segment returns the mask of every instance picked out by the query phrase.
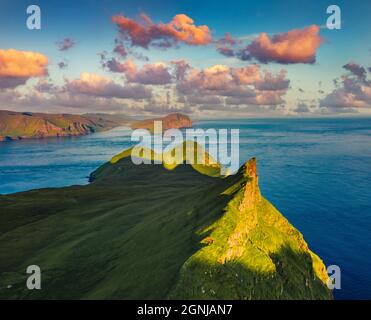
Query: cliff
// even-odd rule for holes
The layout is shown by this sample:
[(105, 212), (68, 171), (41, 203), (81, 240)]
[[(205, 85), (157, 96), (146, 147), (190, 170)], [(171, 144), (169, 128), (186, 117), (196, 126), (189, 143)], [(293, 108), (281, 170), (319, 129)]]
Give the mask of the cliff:
[(6, 111), (0, 110), (0, 141), (15, 140), (30, 138), (60, 137), (67, 136), (72, 136), (85, 135), (90, 133), (108, 130), (118, 126), (123, 125), (128, 123), (128, 119), (121, 116), (114, 116), (106, 114), (89, 114), (83, 115), (61, 114), (55, 114), (20, 112)]
[(153, 132), (153, 120), (162, 120), (163, 130), (174, 128), (183, 128), (192, 127), (192, 122), (189, 117), (179, 113), (170, 114), (162, 118), (150, 119), (140, 121), (131, 119), (121, 114), (106, 114), (94, 113), (81, 115), (63, 114), (34, 113), (28, 112), (17, 112), (0, 110), (0, 141), (18, 140), (22, 139), (33, 138), (76, 136), (84, 135), (96, 132), (106, 131), (119, 126), (125, 125), (130, 126), (134, 129), (141, 128), (147, 129)]
[[(302, 236), (260, 193), (255, 158), (245, 163), (235, 175), (225, 177), (218, 175), (219, 165), (136, 165), (132, 163), (130, 149), (118, 155), (92, 173), (90, 185), (36, 190), (9, 195), (0, 196), (0, 272), (2, 281), (0, 299), (154, 299), (331, 299), (332, 295), (326, 286), (327, 276), (324, 264), (308, 247)], [(26, 275), (25, 270), (31, 264), (40, 265), (43, 276), (42, 290), (29, 290), (25, 288)], [(9, 284), (13, 290), (6, 289)]]
[(162, 130), (173, 129), (188, 128), (192, 127), (192, 123), (191, 119), (187, 116), (180, 113), (174, 113), (168, 115), (164, 117), (144, 120), (135, 122), (131, 124), (132, 129), (147, 129), (153, 132), (154, 128), (154, 121), (162, 121)]

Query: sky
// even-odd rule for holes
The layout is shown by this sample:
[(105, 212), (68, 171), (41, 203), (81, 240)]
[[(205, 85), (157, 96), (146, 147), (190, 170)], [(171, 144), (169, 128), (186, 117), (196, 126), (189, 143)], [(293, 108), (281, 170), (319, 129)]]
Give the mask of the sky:
[(26, 25), (28, 1), (15, 1), (1, 0), (0, 8), (0, 109), (20, 111), (63, 113), (83, 113), (92, 112), (123, 113), (131, 115), (161, 115), (176, 111), (201, 117), (303, 116), (326, 116), (371, 115), (371, 1), (334, 1), (341, 11), (341, 29), (329, 29), (327, 25), (329, 1), (278, 1), (250, 1), (246, 0), (216, 1), (202, 0), (94, 1), (90, 0), (62, 1), (52, 0), (31, 2), (41, 9), (41, 29), (29, 30)]

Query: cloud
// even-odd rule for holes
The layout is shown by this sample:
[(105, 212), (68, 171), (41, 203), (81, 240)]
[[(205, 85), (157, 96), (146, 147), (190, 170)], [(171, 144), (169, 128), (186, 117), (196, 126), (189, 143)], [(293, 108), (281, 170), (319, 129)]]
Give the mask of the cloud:
[(124, 86), (117, 84), (110, 79), (106, 78), (94, 74), (86, 73), (87, 72), (80, 74), (80, 78), (72, 81), (67, 81), (66, 86), (65, 85), (67, 91), (73, 94), (83, 94), (91, 96), (110, 98), (131, 99), (145, 99), (149, 98), (153, 95), (150, 90), (141, 85), (128, 85)]
[(192, 112), (190, 108), (186, 106), (184, 107), (179, 108), (174, 106), (172, 106), (166, 103), (159, 103), (154, 100), (150, 100), (144, 105), (142, 109), (136, 109), (139, 111), (143, 111), (147, 113), (156, 114), (164, 114), (181, 112), (182, 113), (190, 113)]
[(45, 112), (45, 110), (52, 111), (59, 113), (69, 112), (74, 113), (99, 112), (120, 112), (124, 111), (128, 113), (132, 110), (128, 107), (127, 103), (120, 99), (100, 97), (96, 97), (82, 94), (71, 94), (65, 91), (60, 91), (50, 95), (46, 95), (37, 92), (33, 92), (23, 95), (15, 96), (14, 98), (9, 95), (4, 97), (0, 91), (0, 100), (3, 104), (8, 98), (7, 108), (10, 110), (21, 111), (28, 110), (36, 112)]
[(67, 68), (68, 66), (67, 62), (62, 61), (57, 64), (60, 69), (62, 70)]
[(28, 79), (29, 78), (19, 77), (21, 78), (15, 77), (0, 77), (0, 90), (3, 89), (11, 89), (21, 85), (24, 85)]
[(117, 54), (122, 57), (126, 57), (128, 54), (128, 53), (123, 44), (120, 40), (116, 39), (115, 40), (115, 46), (113, 50), (113, 52)]
[(311, 110), (308, 105), (302, 102), (297, 105), (297, 107), (293, 110), (297, 113), (310, 113), (311, 111)]
[(253, 64), (240, 68), (235, 68), (231, 70), (232, 74), (232, 75), (237, 83), (240, 84), (247, 85), (256, 83), (260, 81), (261, 80), (260, 69), (259, 65), (255, 64)]
[(371, 108), (371, 81), (366, 79), (366, 73), (363, 67), (354, 63), (349, 63), (342, 67), (350, 72), (350, 74), (342, 76), (340, 80), (336, 79), (334, 82), (336, 86), (334, 90), (319, 102), (321, 107), (332, 108), (340, 108), (344, 109), (348, 108)]
[(319, 47), (323, 43), (323, 39), (319, 35), (320, 26), (313, 25), (302, 29), (295, 29), (287, 32), (274, 35), (271, 37), (266, 33), (262, 33), (248, 45), (237, 53), (238, 57), (243, 60), (249, 60), (253, 58), (262, 63), (273, 62), (286, 64), (297, 63), (314, 63), (316, 60), (316, 52)]
[(28, 51), (19, 51), (14, 49), (10, 49), (6, 50), (0, 49), (0, 89), (13, 88), (25, 84), (28, 79), (34, 77), (42, 77), (48, 75), (47, 64), (48, 66), (48, 58), (40, 53)]
[(225, 56), (230, 57), (234, 56), (235, 54), (234, 47), (242, 42), (232, 37), (230, 33), (226, 33), (224, 37), (217, 40), (216, 43), (216, 47), (218, 52)]
[(177, 81), (184, 80), (185, 75), (187, 72), (187, 71), (191, 69), (191, 67), (189, 63), (184, 60), (175, 60), (170, 62), (173, 64), (175, 69), (175, 77)]
[(286, 79), (286, 70), (281, 70), (276, 76), (268, 71), (261, 72), (259, 65), (253, 64), (240, 68), (234, 68), (223, 65), (217, 65), (201, 70), (199, 70), (188, 67), (182, 77), (178, 77), (176, 88), (179, 96), (188, 103), (209, 105), (213, 103), (217, 104), (236, 105), (277, 105), (284, 102), (282, 98), (286, 93), (288, 89), (290, 80)]
[[(133, 106), (144, 103), (142, 99), (135, 100), (139, 92), (133, 93), (134, 88), (131, 87), (127, 90), (122, 90), (122, 87), (106, 85), (102, 84), (103, 80), (93, 79), (94, 75), (84, 76), (79, 79), (72, 81), (66, 81), (65, 86), (58, 86), (52, 83), (51, 79), (40, 79), (36, 85), (28, 87), (26, 91), (19, 92), (15, 90), (7, 91), (0, 91), (0, 103), (5, 106), (10, 110), (21, 111), (28, 110), (36, 112), (45, 112), (45, 110), (51, 111), (59, 113), (64, 112), (81, 113), (97, 111), (98, 112), (124, 112), (128, 114), (134, 110)], [(147, 93), (146, 97), (151, 98)]]
[(57, 87), (52, 83), (50, 79), (39, 79), (39, 80), (35, 86), (34, 87), (38, 92), (49, 93), (51, 93), (57, 91)]
[(171, 83), (172, 77), (166, 65), (162, 63), (145, 64), (141, 69), (137, 67), (132, 59), (129, 59), (123, 63), (120, 62), (114, 58), (113, 59), (103, 62), (103, 65), (113, 72), (124, 73), (128, 82), (133, 83), (137, 83), (145, 85), (163, 85)]
[(73, 39), (69, 38), (64, 38), (63, 40), (59, 41), (56, 43), (58, 48), (58, 50), (62, 51), (66, 51), (70, 49), (74, 46), (75, 46), (75, 41)]
[(264, 71), (264, 76), (261, 80), (256, 82), (255, 87), (256, 89), (261, 90), (273, 91), (282, 90), (287, 90), (289, 86), (290, 80), (286, 79), (286, 74), (287, 74), (286, 70), (281, 70), (277, 75), (273, 75), (272, 73), (268, 71)]
[(363, 67), (355, 63), (351, 62), (343, 66), (343, 68), (349, 71), (354, 75), (358, 77), (360, 79), (365, 79), (366, 77), (366, 69)]
[(151, 45), (164, 48), (170, 47), (178, 43), (184, 43), (190, 45), (204, 45), (208, 44), (213, 40), (209, 29), (206, 25), (196, 26), (191, 18), (184, 14), (177, 14), (168, 24), (161, 23), (157, 24), (153, 23), (149, 16), (141, 13), (139, 21), (120, 15), (113, 16), (112, 20), (119, 28), (120, 34), (122, 38), (129, 41), (132, 46), (147, 48)]
[(281, 97), (287, 92), (273, 92), (265, 91), (267, 92), (261, 91), (263, 92), (255, 92), (250, 96), (242, 97), (244, 96), (229, 97), (226, 99), (226, 103), (230, 105), (246, 105), (244, 106), (253, 105), (264, 105), (269, 106), (276, 105), (284, 103), (284, 101)]

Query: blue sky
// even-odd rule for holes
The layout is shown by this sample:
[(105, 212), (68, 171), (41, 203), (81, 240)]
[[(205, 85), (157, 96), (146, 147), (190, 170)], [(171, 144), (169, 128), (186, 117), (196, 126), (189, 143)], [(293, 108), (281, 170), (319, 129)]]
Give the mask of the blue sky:
[[(326, 11), (329, 1), (249, 1), (245, 0), (229, 1), (154, 1), (94, 1), (90, 0), (72, 1), (49, 0), (32, 2), (40, 6), (42, 14), (42, 29), (30, 31), (26, 27), (26, 11), (29, 1), (13, 1), (3, 0), (1, 4), (0, 21), (0, 49), (5, 50), (11, 48), (21, 51), (40, 52), (48, 58), (48, 73), (51, 81), (61, 87), (66, 80), (77, 79), (82, 71), (110, 78), (118, 82), (125, 81), (125, 75), (114, 73), (102, 67), (98, 53), (105, 51), (110, 55), (119, 29), (111, 20), (112, 16), (119, 14), (137, 21), (140, 13), (146, 13), (154, 23), (169, 23), (176, 14), (184, 14), (193, 19), (196, 26), (207, 25), (214, 40), (222, 38), (227, 31), (236, 39), (245, 39), (246, 46), (264, 31), (270, 36), (314, 25), (320, 26), (319, 35), (325, 40), (315, 52), (316, 63), (282, 63), (275, 61), (264, 63), (260, 61), (247, 61), (221, 55), (212, 44), (197, 46), (180, 43), (166, 50), (153, 47), (146, 48), (136, 47), (135, 52), (145, 54), (149, 61), (135, 60), (139, 69), (144, 63), (169, 62), (175, 60), (186, 60), (193, 68), (202, 69), (218, 64), (226, 65), (232, 68), (244, 67), (252, 63), (259, 63), (261, 70), (277, 73), (284, 68), (291, 85), (283, 97), (286, 110), (291, 110), (299, 103), (311, 104), (310, 100), (322, 98), (318, 94), (320, 81), (322, 90), (329, 95), (334, 89), (333, 80), (346, 72), (342, 67), (351, 61), (365, 68), (371, 67), (371, 24), (370, 20), (371, 2), (360, 0), (335, 2), (342, 9), (342, 30), (329, 30), (325, 27), (327, 16)], [(75, 44), (71, 49), (64, 51), (57, 50), (56, 42), (67, 38), (73, 39)], [(56, 63), (63, 61), (68, 62), (68, 68), (61, 70)], [(24, 86), (30, 86), (40, 79), (31, 78)], [(159, 94), (165, 90), (157, 87), (152, 89)], [(11, 89), (22, 92), (27, 89), (18, 87)], [(368, 109), (362, 108), (361, 113), (368, 113)], [(120, 63), (131, 57), (121, 58)]]

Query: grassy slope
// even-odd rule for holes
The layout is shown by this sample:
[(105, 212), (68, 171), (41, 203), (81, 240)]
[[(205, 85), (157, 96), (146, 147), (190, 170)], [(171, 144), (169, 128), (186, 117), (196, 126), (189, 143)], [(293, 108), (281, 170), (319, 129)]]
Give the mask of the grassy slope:
[[(254, 230), (244, 237), (246, 241), (237, 245), (244, 248), (242, 256), (223, 263), (219, 261), (231, 236), (249, 221), (249, 213), (236, 209), (243, 196), (244, 185), (249, 181), (242, 173), (225, 178), (215, 178), (198, 172), (190, 166), (180, 165), (168, 171), (161, 165), (134, 165), (124, 153), (92, 174), (93, 182), (87, 186), (74, 186), (65, 188), (36, 190), (0, 197), (0, 298), (135, 298), (142, 299), (185, 298), (329, 298), (330, 294), (321, 281), (323, 265), (307, 248), (300, 234), (265, 200), (260, 201), (257, 209), (259, 222)], [(38, 264), (42, 270), (42, 290), (25, 290), (26, 267), (32, 264)], [(203, 243), (206, 236), (211, 236), (215, 242), (207, 246)], [(211, 168), (210, 174), (215, 176), (215, 168)], [(5, 289), (10, 284), (14, 287)]]

